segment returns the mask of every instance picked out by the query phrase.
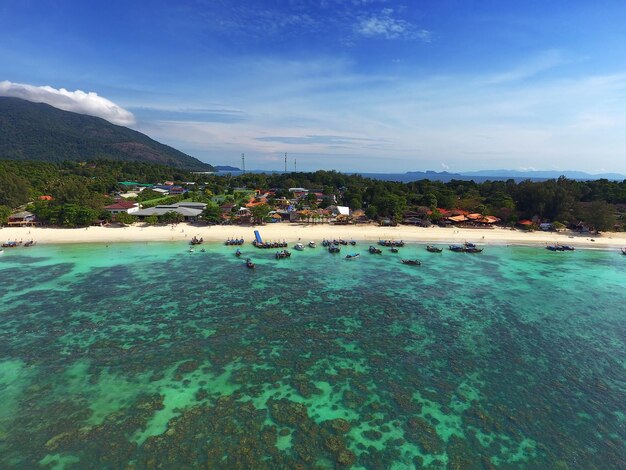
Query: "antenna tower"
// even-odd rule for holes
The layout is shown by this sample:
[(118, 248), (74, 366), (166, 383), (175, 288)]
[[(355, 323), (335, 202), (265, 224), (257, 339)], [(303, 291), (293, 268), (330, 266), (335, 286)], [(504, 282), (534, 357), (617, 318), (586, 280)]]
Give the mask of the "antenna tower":
[(242, 171), (245, 175), (245, 154), (243, 153), (241, 155), (242, 167)]
[(294, 172), (297, 172), (297, 169), (296, 160), (294, 157)]
[(284, 162), (284, 171), (286, 174), (287, 170), (287, 154), (285, 151)]

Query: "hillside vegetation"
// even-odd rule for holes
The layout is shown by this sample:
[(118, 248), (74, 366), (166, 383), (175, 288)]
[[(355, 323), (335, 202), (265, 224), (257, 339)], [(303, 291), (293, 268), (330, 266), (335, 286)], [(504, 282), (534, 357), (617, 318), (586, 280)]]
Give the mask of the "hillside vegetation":
[(0, 97), (0, 159), (42, 161), (47, 162), (80, 161), (99, 159), (148, 162), (194, 171), (214, 171), (212, 166), (166, 145), (160, 143), (141, 133), (125, 127), (112, 124), (101, 118), (61, 110), (42, 103), (35, 103), (16, 98)]

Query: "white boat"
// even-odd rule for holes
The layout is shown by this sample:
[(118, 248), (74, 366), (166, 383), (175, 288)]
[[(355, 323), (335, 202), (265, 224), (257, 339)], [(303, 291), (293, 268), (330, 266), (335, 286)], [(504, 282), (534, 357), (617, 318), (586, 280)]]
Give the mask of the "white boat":
[(300, 251), (302, 251), (304, 249), (304, 245), (301, 243), (297, 243), (294, 245), (294, 249)]
[(308, 246), (311, 248), (315, 248), (316, 246), (316, 242), (314, 241), (309, 241)]

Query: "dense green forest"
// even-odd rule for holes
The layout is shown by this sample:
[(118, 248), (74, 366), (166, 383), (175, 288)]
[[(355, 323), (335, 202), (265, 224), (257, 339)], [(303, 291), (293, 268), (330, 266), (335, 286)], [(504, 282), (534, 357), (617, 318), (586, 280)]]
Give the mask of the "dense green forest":
[(43, 103), (35, 103), (17, 98), (0, 97), (0, 158), (25, 161), (30, 160), (53, 162), (90, 160), (99, 158), (104, 159), (126, 161), (144, 161), (197, 171), (212, 171), (213, 167), (176, 149), (160, 143), (141, 133), (122, 126), (115, 125), (101, 118), (61, 110)]
[[(623, 227), (626, 207), (626, 181), (577, 181), (564, 178), (539, 182), (491, 181), (480, 183), (469, 181), (452, 181), (447, 183), (425, 180), (408, 183), (382, 181), (331, 171), (319, 171), (312, 173), (280, 173), (266, 174), (252, 173), (238, 176), (201, 174), (151, 163), (98, 160), (86, 163), (68, 162), (59, 163), (0, 161), (0, 211), (0, 215), (31, 202), (30, 208), (42, 220), (54, 224), (74, 226), (85, 225), (104, 216), (102, 208), (113, 201), (111, 196), (121, 190), (120, 181), (134, 181), (151, 184), (173, 181), (179, 184), (195, 181), (187, 198), (208, 203), (216, 195), (233, 195), (240, 188), (268, 190), (275, 189), (276, 197), (289, 196), (288, 188), (301, 187), (320, 190), (326, 197), (323, 206), (334, 200), (353, 209), (363, 209), (370, 219), (385, 217), (400, 220), (407, 211), (425, 212), (432, 211), (429, 217), (437, 219), (437, 209), (461, 209), (500, 217), (505, 224), (511, 224), (522, 218), (537, 218), (548, 221), (557, 221), (567, 225), (582, 221), (599, 230), (611, 230), (617, 224)], [(53, 201), (38, 201), (40, 195), (52, 195)]]

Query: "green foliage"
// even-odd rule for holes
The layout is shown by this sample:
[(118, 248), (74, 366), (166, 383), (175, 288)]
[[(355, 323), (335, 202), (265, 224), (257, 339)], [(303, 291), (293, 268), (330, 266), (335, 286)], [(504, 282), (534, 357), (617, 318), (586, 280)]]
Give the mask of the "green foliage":
[[(448, 183), (426, 180), (404, 183), (381, 181), (330, 171), (303, 173), (248, 174), (235, 177), (192, 173), (156, 164), (99, 160), (85, 164), (72, 162), (56, 163), (0, 161), (0, 204), (15, 208), (44, 194), (54, 196), (54, 201), (38, 201), (32, 205), (39, 221), (56, 225), (71, 224), (78, 227), (92, 216), (79, 217), (73, 213), (60, 210), (65, 205), (94, 209), (102, 218), (102, 208), (112, 200), (106, 196), (120, 190), (119, 181), (136, 181), (156, 184), (167, 180), (196, 182), (186, 197), (194, 201), (209, 202), (212, 194), (219, 195), (211, 199), (244, 205), (255, 192), (250, 188), (274, 189), (277, 195), (288, 194), (288, 187), (303, 187), (333, 194), (339, 205), (347, 205), (354, 209), (365, 208), (367, 216), (373, 219), (384, 217), (399, 221), (406, 210), (421, 212), (424, 207), (459, 208), (499, 216), (506, 224), (522, 218), (537, 218), (550, 221), (559, 220), (566, 224), (577, 223), (581, 220), (594, 227), (608, 227), (615, 218), (615, 204), (626, 204), (626, 181), (574, 181), (563, 178), (539, 182), (489, 181), (479, 184), (472, 181), (452, 181)], [(144, 207), (180, 202), (185, 196), (161, 196), (147, 188), (139, 195)], [(216, 220), (217, 210), (213, 204), (208, 208), (206, 220)], [(331, 203), (331, 194), (327, 194), (319, 206), (323, 208)], [(258, 220), (265, 219), (268, 215), (261, 213), (254, 216)], [(609, 206), (599, 206), (593, 201), (603, 201)], [(587, 210), (593, 204), (595, 210)]]
[(168, 211), (158, 217), (160, 222), (168, 224), (173, 223), (179, 223), (184, 221), (184, 216), (181, 214), (177, 212), (173, 211)]
[(221, 220), (221, 211), (220, 206), (210, 200), (202, 213), (202, 217), (205, 221), (213, 223), (219, 223)]
[(28, 182), (25, 178), (10, 171), (10, 168), (4, 168), (0, 167), (0, 204), (11, 208), (15, 208), (26, 203), (29, 199), (29, 186)]
[(161, 193), (148, 188), (147, 188), (140, 192), (139, 192), (136, 198), (136, 201), (141, 202), (153, 200), (162, 198), (163, 196)]
[(101, 118), (61, 110), (45, 104), (32, 102), (16, 98), (0, 97), (0, 154), (4, 158), (15, 160), (34, 160), (51, 162), (92, 160), (99, 158), (106, 158), (110, 160), (151, 162), (194, 171), (214, 171), (213, 167), (175, 149), (154, 140), (143, 134), (125, 127), (114, 125)]
[(92, 208), (84, 205), (71, 203), (61, 204), (55, 204), (48, 201), (38, 201), (28, 207), (28, 208), (37, 218), (41, 222), (47, 224), (66, 227), (85, 227), (91, 225), (99, 220), (99, 212)]
[(126, 225), (130, 225), (137, 221), (137, 217), (133, 215), (126, 212), (121, 212), (114, 215), (114, 221), (121, 224)]
[(143, 208), (147, 208), (154, 207), (158, 205), (169, 205), (174, 204), (183, 200), (184, 196), (180, 195), (174, 196), (167, 196), (143, 202), (142, 205)]
[(2, 226), (6, 224), (11, 213), (11, 209), (8, 207), (4, 205), (0, 205), (0, 226)]
[(261, 204), (251, 208), (252, 217), (255, 221), (259, 223), (263, 223), (267, 218), (269, 214), (270, 208), (267, 204)]
[(143, 219), (144, 222), (149, 225), (155, 225), (159, 223), (158, 217), (157, 216), (153, 214), (153, 215), (148, 216)]
[(593, 229), (600, 231), (607, 231), (612, 230), (616, 223), (615, 208), (605, 201), (599, 200), (594, 200), (584, 212), (584, 221)]
[(430, 221), (434, 222), (434, 223), (438, 222), (443, 219), (443, 215), (442, 214), (438, 209), (434, 209), (429, 216)]
[(365, 213), (368, 218), (373, 220), (377, 218), (379, 214), (377, 206), (371, 205), (366, 208)]

